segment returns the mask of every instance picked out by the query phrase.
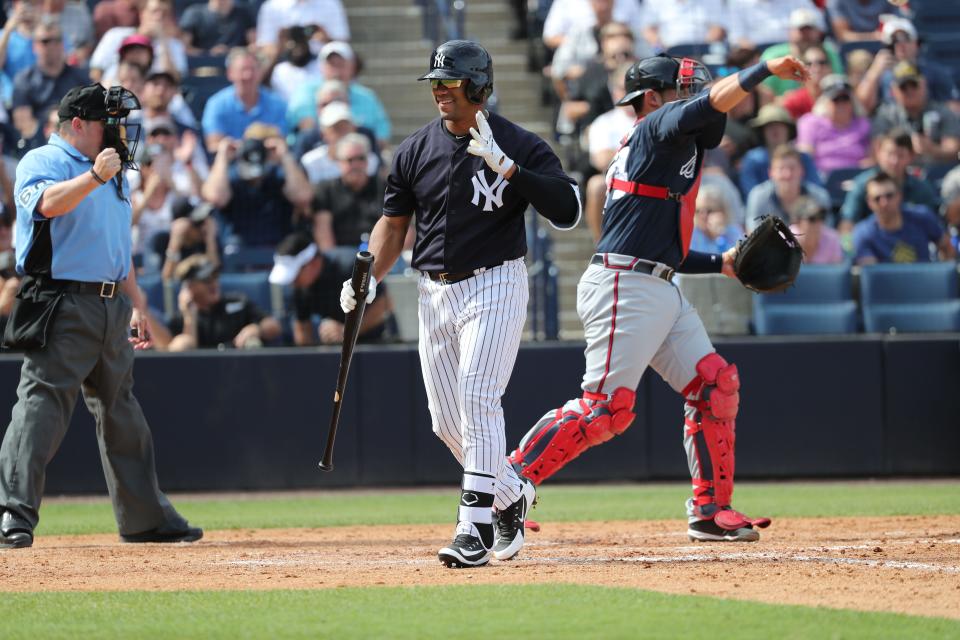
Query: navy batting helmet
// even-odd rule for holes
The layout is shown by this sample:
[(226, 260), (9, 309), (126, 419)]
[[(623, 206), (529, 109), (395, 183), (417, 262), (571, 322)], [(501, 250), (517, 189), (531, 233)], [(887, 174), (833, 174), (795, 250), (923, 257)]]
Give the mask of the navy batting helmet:
[(698, 61), (689, 58), (677, 59), (663, 53), (656, 56), (645, 58), (633, 64), (625, 74), (625, 86), (626, 94), (616, 105), (621, 106), (628, 105), (640, 97), (648, 90), (662, 91), (668, 89), (676, 89), (680, 98), (686, 98), (696, 94), (712, 79), (706, 67)]
[(429, 61), (430, 71), (417, 80), (442, 79), (467, 79), (469, 83), (466, 89), (467, 98), (475, 103), (482, 103), (493, 91), (493, 73), (492, 58), (486, 50), (475, 42), (466, 40), (452, 40), (439, 45), (433, 52)]

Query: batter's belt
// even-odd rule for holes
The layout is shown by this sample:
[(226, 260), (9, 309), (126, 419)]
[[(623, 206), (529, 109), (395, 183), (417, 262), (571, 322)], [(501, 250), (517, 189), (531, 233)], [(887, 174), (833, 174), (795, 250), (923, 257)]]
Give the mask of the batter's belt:
[(609, 269), (626, 270), (652, 275), (663, 280), (670, 282), (676, 270), (661, 263), (635, 258), (633, 262), (629, 264), (613, 264), (609, 262), (606, 254), (598, 253), (591, 258), (590, 264), (602, 266)]
[(431, 280), (439, 282), (444, 285), (457, 283), (485, 272), (486, 270), (501, 266), (503, 262), (468, 271), (458, 272), (423, 271)]

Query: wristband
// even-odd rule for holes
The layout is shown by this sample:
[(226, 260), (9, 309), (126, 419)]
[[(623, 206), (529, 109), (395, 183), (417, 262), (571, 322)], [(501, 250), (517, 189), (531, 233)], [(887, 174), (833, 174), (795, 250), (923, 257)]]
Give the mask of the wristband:
[(89, 170), (90, 175), (101, 185), (107, 184), (106, 183), (106, 181), (101, 178), (95, 171), (93, 167)]
[(749, 92), (756, 88), (761, 82), (772, 75), (766, 62), (761, 62), (741, 71), (736, 75), (742, 91)]

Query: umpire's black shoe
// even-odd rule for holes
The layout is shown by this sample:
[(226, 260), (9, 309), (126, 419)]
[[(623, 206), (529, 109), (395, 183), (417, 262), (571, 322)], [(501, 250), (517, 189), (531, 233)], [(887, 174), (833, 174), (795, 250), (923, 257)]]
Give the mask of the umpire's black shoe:
[(509, 507), (498, 514), (495, 531), (496, 539), (493, 549), (494, 557), (498, 560), (508, 560), (516, 556), (524, 545), (525, 521), (529, 508), (533, 506), (536, 501), (536, 489), (533, 483), (525, 478), (521, 478), (522, 488), (520, 498)]
[(184, 526), (175, 527), (169, 524), (144, 532), (133, 534), (120, 534), (121, 542), (130, 543), (165, 543), (194, 542), (203, 538), (203, 530), (198, 527), (191, 527), (184, 523)]
[(0, 519), (0, 548), (24, 548), (31, 547), (33, 542), (33, 531), (28, 522), (13, 513), (9, 511), (5, 511)]
[(465, 568), (482, 566), (489, 562), (492, 552), (486, 547), (473, 526), (469, 523), (462, 522), (458, 524), (457, 533), (452, 543), (439, 550), (438, 556), (441, 563), (450, 568)]

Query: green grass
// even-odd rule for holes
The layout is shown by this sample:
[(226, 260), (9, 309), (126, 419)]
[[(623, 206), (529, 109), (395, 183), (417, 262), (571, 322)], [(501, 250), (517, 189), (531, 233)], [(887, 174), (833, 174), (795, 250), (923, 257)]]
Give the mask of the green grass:
[[(457, 492), (455, 488), (430, 490), (369, 492), (342, 491), (314, 495), (266, 496), (251, 495), (242, 499), (218, 499), (177, 496), (174, 503), (187, 519), (208, 529), (314, 527), (365, 524), (424, 524), (449, 522), (456, 512)], [(776, 517), (863, 516), (960, 514), (960, 482), (954, 480), (913, 482), (907, 481), (788, 483), (738, 483), (734, 505), (748, 514)], [(547, 522), (683, 518), (683, 502), (689, 494), (688, 484), (661, 484), (653, 485), (607, 485), (585, 486), (546, 485), (540, 489), (540, 502), (530, 517)], [(41, 510), (40, 535), (115, 532), (115, 525), (108, 501), (47, 501)]]
[(300, 591), (61, 593), (4, 595), (4, 627), (22, 638), (224, 638), (520, 638), (706, 638), (729, 637), (739, 640), (762, 639), (847, 639), (908, 638), (912, 640), (960, 638), (960, 622), (898, 615), (763, 604), (689, 596), (675, 596), (639, 590), (569, 585), (539, 586), (477, 586), (353, 589)]

